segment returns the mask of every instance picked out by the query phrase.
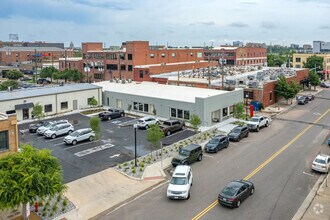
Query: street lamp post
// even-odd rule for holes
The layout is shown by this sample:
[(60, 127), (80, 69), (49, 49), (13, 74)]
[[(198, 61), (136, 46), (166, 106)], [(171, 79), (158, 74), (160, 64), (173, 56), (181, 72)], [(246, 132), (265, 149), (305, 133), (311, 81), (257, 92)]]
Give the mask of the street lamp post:
[(136, 136), (137, 130), (137, 124), (135, 124), (133, 125), (134, 129), (134, 141), (135, 145), (134, 143), (135, 149), (135, 167), (137, 167), (137, 134)]
[(247, 121), (248, 113), (248, 107), (247, 109), (248, 105), (248, 99), (249, 95), (247, 94), (245, 94), (246, 102), (246, 107), (245, 105), (246, 111), (246, 119)]

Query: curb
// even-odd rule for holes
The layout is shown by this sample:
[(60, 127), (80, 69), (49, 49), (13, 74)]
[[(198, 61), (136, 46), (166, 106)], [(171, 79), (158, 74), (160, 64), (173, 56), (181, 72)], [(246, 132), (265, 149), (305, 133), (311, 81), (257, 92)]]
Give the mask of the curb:
[(322, 182), (326, 182), (323, 180), (325, 179), (325, 175), (321, 175), (309, 193), (306, 198), (303, 202), (299, 209), (298, 209), (296, 213), (292, 219), (293, 220), (301, 220), (304, 215), (310, 206), (322, 183)]
[(325, 195), (320, 191), (327, 187), (326, 185), (327, 181), (328, 177), (329, 179), (330, 174), (326, 174), (328, 175), (325, 175), (325, 179), (323, 181), (321, 185), (317, 191), (317, 193), (316, 194), (322, 197), (327, 196)]

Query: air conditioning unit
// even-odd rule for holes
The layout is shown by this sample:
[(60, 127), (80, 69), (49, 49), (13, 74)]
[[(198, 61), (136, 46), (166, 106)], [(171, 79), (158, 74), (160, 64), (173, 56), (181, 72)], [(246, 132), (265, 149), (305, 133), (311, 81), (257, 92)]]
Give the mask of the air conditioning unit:
[(126, 80), (121, 80), (121, 83), (124, 84), (126, 83)]

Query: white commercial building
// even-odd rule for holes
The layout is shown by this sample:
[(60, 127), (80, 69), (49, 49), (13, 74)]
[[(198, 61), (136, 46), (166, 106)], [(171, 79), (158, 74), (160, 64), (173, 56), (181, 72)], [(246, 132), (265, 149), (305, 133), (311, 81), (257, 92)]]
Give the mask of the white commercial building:
[(221, 121), (231, 116), (233, 112), (233, 107), (236, 103), (243, 102), (243, 89), (236, 89), (232, 91), (227, 91), (180, 86), (158, 84), (156, 83), (148, 82), (114, 83), (104, 81), (93, 84), (103, 87), (103, 104), (105, 105), (132, 111), (153, 115), (164, 118), (175, 118), (184, 120), (188, 120), (192, 114), (198, 115), (202, 121), (202, 125), (209, 126), (216, 121)]
[(101, 105), (102, 97), (102, 88), (95, 85), (84, 83), (77, 84), (65, 84), (62, 86), (57, 85), (55, 86), (46, 86), (23, 89), (19, 89), (10, 91), (0, 91), (0, 111), (9, 114), (16, 113), (19, 121), (32, 118), (32, 113), (34, 105), (39, 104), (43, 107), (43, 112), (47, 115), (53, 115), (63, 113), (88, 107), (89, 100), (94, 97)]

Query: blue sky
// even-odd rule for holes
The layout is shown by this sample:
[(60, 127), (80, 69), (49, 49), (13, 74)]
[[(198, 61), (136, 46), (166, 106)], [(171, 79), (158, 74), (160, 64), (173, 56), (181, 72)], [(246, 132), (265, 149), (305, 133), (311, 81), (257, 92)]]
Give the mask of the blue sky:
[(7, 41), (9, 34), (19, 34), (19, 41), (33, 41), (64, 42), (67, 47), (71, 41), (80, 46), (81, 42), (91, 41), (96, 42), (104, 42), (106, 46), (113, 45), (119, 45), (126, 40), (148, 40), (152, 44), (166, 44), (174, 46), (193, 46), (212, 45), (216, 46), (238, 40), (245, 42), (258, 42), (272, 44), (288, 45), (292, 43), (305, 44), (312, 44), (312, 40), (319, 40), (330, 41), (330, 25), (328, 21), (330, 14), (330, 0), (204, 0), (77, 0), (1, 0), (0, 9), (0, 40)]

